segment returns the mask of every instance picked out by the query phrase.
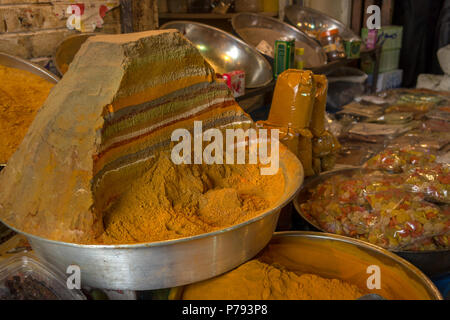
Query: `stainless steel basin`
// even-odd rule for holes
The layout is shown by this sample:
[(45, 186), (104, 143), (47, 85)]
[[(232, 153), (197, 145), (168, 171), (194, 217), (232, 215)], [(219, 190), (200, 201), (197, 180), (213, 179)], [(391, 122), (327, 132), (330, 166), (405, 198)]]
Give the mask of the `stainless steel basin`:
[(161, 26), (161, 29), (177, 29), (197, 47), (202, 55), (211, 65), (217, 73), (223, 73), (236, 70), (244, 70), (246, 79), (246, 88), (252, 88), (260, 87), (269, 84), (272, 80), (272, 69), (268, 61), (253, 48), (241, 40), (230, 34), (224, 31), (211, 26), (195, 22), (187, 21), (172, 21)]
[[(295, 46), (304, 48), (304, 64), (307, 69), (324, 65), (327, 61), (326, 55), (319, 43), (311, 39), (304, 33), (292, 26), (277, 19), (271, 18), (260, 14), (252, 13), (239, 13), (232, 18), (232, 25), (234, 30), (244, 41), (258, 49), (262, 53), (272, 58), (275, 56), (273, 50), (276, 40), (295, 40)], [(272, 50), (264, 50), (262, 44), (263, 40), (266, 43), (268, 48), (272, 48)]]
[(304, 175), (302, 165), (295, 155), (280, 145), (280, 166), (286, 182), (283, 196), (275, 205), (256, 217), (248, 221), (223, 230), (175, 240), (147, 243), (123, 245), (83, 245), (50, 240), (22, 232), (13, 228), (14, 231), (24, 234), (28, 239), (33, 249), (38, 256), (56, 267), (64, 273), (69, 265), (76, 265), (80, 267), (82, 285), (98, 288), (129, 290), (148, 290), (172, 287), (188, 284), (210, 278), (228, 271), (256, 255), (270, 240), (275, 229), (281, 208), (291, 201), (302, 184)]
[[(327, 233), (290, 231), (292, 232), (277, 232), (262, 253), (262, 257), (266, 251), (270, 251), (270, 258), (265, 258), (280, 265), (287, 269), (299, 273), (312, 273), (327, 278), (333, 278), (342, 280), (357, 286), (365, 293), (377, 294), (388, 300), (442, 300), (442, 296), (430, 280), (418, 269), (403, 259), (386, 250), (371, 244), (355, 239)], [(379, 266), (381, 289), (371, 289), (367, 288), (368, 279), (371, 275), (368, 271), (368, 266)], [(183, 294), (185, 287), (171, 289), (169, 299), (183, 299)], [(204, 297), (208, 297), (207, 291)]]

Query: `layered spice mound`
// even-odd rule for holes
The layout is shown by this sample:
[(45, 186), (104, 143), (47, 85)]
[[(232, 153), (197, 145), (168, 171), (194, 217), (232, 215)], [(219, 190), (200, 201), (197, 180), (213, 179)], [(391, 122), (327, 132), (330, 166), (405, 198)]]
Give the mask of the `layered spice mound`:
[(40, 110), (19, 147), (0, 174), (0, 219), (8, 225), (25, 232), (55, 240), (82, 244), (147, 242), (185, 237), (225, 228), (252, 218), (271, 206), (284, 191), (284, 182), (280, 175), (262, 178), (258, 167), (245, 165), (189, 166), (174, 166), (165, 152), (171, 152), (171, 133), (181, 128), (192, 133), (194, 121), (201, 121), (203, 129), (218, 128), (222, 130), (239, 128), (246, 129), (253, 125), (251, 119), (238, 105), (224, 82), (216, 80), (214, 71), (201, 55), (195, 46), (175, 30), (155, 30), (146, 32), (121, 35), (102, 35), (90, 37), (81, 47), (63, 78), (54, 88)]
[(50, 91), (54, 85), (38, 76), (27, 71), (0, 65), (0, 164), (6, 163), (22, 141), (27, 131), (37, 112), (44, 102)]
[(280, 265), (267, 263), (256, 258), (256, 260), (252, 260), (229, 272), (218, 277), (191, 285), (186, 287), (183, 293), (183, 299), (188, 300), (291, 300), (332, 300), (336, 299), (345, 300), (354, 300), (364, 295), (357, 286), (338, 279), (328, 279), (312, 274), (302, 274), (290, 271)]
[(160, 241), (196, 235), (226, 228), (251, 219), (274, 204), (281, 196), (284, 189), (284, 178), (280, 170), (275, 176), (265, 176), (260, 174), (258, 165), (174, 165), (168, 153), (160, 153), (157, 157), (148, 171), (141, 177), (133, 181), (121, 198), (112, 203), (110, 207), (104, 215), (105, 232), (99, 240), (105, 243), (127, 243)]

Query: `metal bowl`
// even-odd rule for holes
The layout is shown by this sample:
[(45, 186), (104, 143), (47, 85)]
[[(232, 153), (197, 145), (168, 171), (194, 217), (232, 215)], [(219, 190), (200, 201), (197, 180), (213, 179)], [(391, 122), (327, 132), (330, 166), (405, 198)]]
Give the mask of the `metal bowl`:
[[(276, 40), (295, 40), (295, 46), (304, 48), (304, 62), (305, 68), (311, 68), (321, 66), (327, 63), (327, 59), (326, 54), (320, 45), (315, 41), (311, 39), (303, 32), (277, 19), (254, 13), (239, 13), (232, 17), (232, 26), (234, 30), (244, 41), (253, 46), (260, 52), (272, 58), (275, 56), (273, 50)], [(260, 43), (264, 40), (272, 50), (267, 50), (261, 49)]]
[[(450, 250), (440, 250), (414, 251), (409, 251), (393, 250), (391, 251), (412, 263), (429, 276), (432, 277), (443, 275), (450, 273)], [(294, 205), (299, 215), (312, 226), (316, 229), (324, 232), (328, 232), (320, 227), (318, 223), (315, 220), (303, 215), (300, 209), (300, 205), (307, 200), (307, 190), (314, 187), (333, 176), (338, 174), (349, 175), (359, 172), (366, 172), (366, 170), (359, 168), (351, 168), (347, 169), (338, 170), (322, 174), (317, 177), (308, 180), (302, 187), (298, 195), (293, 200)]]
[(246, 261), (256, 255), (270, 240), (275, 229), (279, 215), (280, 210), (293, 198), (303, 182), (303, 168), (296, 156), (286, 149), (280, 146), (280, 159), (279, 163), (286, 182), (284, 193), (282, 197), (272, 208), (268, 209), (260, 215), (246, 222), (218, 231), (186, 238), (167, 241), (124, 245), (83, 245), (49, 240), (13, 229), (27, 237), (35, 253), (65, 273), (69, 265), (79, 265), (81, 272), (81, 285), (99, 288), (125, 290), (149, 290), (179, 286), (207, 279), (223, 273)]
[(52, 83), (56, 83), (60, 80), (57, 76), (45, 69), (24, 59), (0, 52), (0, 65), (8, 67), (15, 68), (27, 71), (37, 75), (46, 80)]
[(352, 30), (348, 28), (341, 22), (319, 11), (298, 5), (290, 5), (285, 8), (285, 14), (287, 22), (288, 22), (315, 40), (320, 32), (334, 29), (338, 29), (341, 36), (345, 39), (350, 39), (359, 38)]
[(172, 21), (161, 26), (161, 29), (177, 29), (195, 45), (203, 56), (211, 65), (217, 73), (223, 73), (236, 70), (245, 70), (246, 88), (255, 88), (264, 86), (268, 84), (272, 81), (272, 68), (265, 58), (259, 54), (256, 50), (241, 40), (226, 32), (208, 25), (189, 21)]
[(81, 47), (84, 42), (91, 36), (95, 35), (95, 33), (85, 33), (79, 34), (72, 35), (62, 40), (58, 45), (55, 53), (53, 59), (57, 70), (62, 76), (66, 73), (69, 65), (73, 61), (74, 57)]
[[(434, 285), (422, 272), (405, 260), (386, 250), (371, 244), (359, 240), (327, 233), (290, 231), (292, 232), (276, 232), (267, 247), (271, 251), (263, 261), (274, 262), (285, 267), (289, 270), (300, 273), (311, 273), (327, 278), (336, 278), (358, 286), (364, 292), (378, 294), (388, 300), (407, 300), (424, 299), (441, 300), (442, 296)], [(367, 283), (369, 276), (367, 267), (377, 265), (380, 269), (381, 289), (367, 289)], [(169, 299), (183, 299), (183, 291), (185, 287), (171, 289)], [(260, 255), (264, 255), (265, 249)]]

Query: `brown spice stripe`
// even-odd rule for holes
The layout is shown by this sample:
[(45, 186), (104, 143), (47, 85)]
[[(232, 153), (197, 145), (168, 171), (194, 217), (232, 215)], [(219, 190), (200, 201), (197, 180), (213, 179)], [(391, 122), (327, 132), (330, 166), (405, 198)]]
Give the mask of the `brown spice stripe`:
[(211, 83), (206, 81), (204, 82), (200, 82), (173, 92), (159, 98), (140, 104), (130, 106), (116, 111), (108, 114), (104, 116), (105, 123), (109, 124), (113, 124), (118, 122), (126, 118), (131, 114), (135, 114), (140, 112), (140, 110), (161, 105), (162, 104), (177, 100), (180, 96), (187, 96), (195, 94), (196, 90), (206, 89), (209, 90), (213, 90), (217, 89), (222, 90), (226, 90), (229, 88), (223, 83)]
[[(190, 107), (189, 100), (196, 99), (195, 103), (199, 105), (203, 105), (213, 100), (221, 98), (231, 98), (228, 89), (217, 91), (212, 91), (205, 88), (195, 92), (191, 92), (189, 95), (174, 97), (169, 101), (155, 105), (151, 105), (147, 106), (141, 105), (140, 109), (134, 113), (129, 113), (104, 125), (102, 129), (102, 137), (106, 143), (106, 141), (117, 136), (128, 133), (132, 130), (134, 131), (135, 127), (131, 126), (126, 126), (123, 128), (115, 128), (121, 123), (131, 120), (135, 126), (143, 126), (154, 120), (156, 117), (150, 118), (150, 115), (146, 117), (145, 114), (156, 108), (162, 108), (169, 111), (163, 118), (169, 118), (181, 113)], [(187, 102), (183, 106), (172, 107), (169, 105), (176, 103), (180, 103), (183, 102)], [(198, 101), (202, 95), (204, 96), (202, 100)], [(213, 98), (209, 96), (213, 94)], [(140, 115), (142, 117), (135, 118)]]
[(236, 105), (236, 103), (233, 99), (225, 102), (213, 105), (202, 111), (193, 115), (190, 115), (184, 118), (176, 119), (152, 130), (141, 135), (134, 137), (130, 139), (121, 141), (111, 145), (108, 148), (93, 156), (94, 158), (94, 172), (96, 171), (95, 169), (96, 165), (95, 162), (99, 162), (99, 160), (105, 157), (112, 150), (128, 144), (132, 143), (152, 134), (156, 131), (172, 125), (177, 122), (197, 117), (212, 111), (216, 109), (225, 108), (229, 106)]
[[(106, 173), (111, 170), (124, 166), (128, 165), (151, 156), (155, 150), (160, 150), (165, 148), (170, 145), (171, 141), (170, 138), (170, 134), (166, 134), (167, 138), (166, 139), (152, 145), (133, 154), (129, 154), (116, 159), (108, 163), (100, 170), (96, 173), (93, 179), (94, 183), (94, 186), (96, 186), (99, 180)], [(219, 127), (224, 126), (233, 122), (245, 121), (249, 121), (248, 115), (244, 113), (237, 113), (236, 110), (229, 110), (223, 113), (227, 116), (226, 117), (218, 118), (211, 118), (207, 120), (203, 121), (203, 126), (204, 130), (206, 130), (215, 127)], [(160, 136), (164, 136), (164, 128), (160, 128), (161, 132)], [(234, 115), (227, 115), (230, 113), (234, 113)], [(157, 140), (157, 137), (154, 138)]]

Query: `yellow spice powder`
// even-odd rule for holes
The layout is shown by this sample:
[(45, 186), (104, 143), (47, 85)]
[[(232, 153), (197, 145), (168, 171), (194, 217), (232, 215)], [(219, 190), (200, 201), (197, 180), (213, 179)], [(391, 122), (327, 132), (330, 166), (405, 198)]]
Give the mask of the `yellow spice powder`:
[(131, 243), (160, 241), (192, 236), (222, 229), (247, 221), (256, 216), (279, 200), (284, 191), (284, 179), (281, 169), (274, 175), (260, 175), (260, 165), (237, 164), (233, 165), (222, 164), (204, 165), (175, 165), (170, 158), (170, 154), (162, 152), (157, 156), (149, 170), (128, 186), (123, 187), (127, 190), (104, 212), (103, 219), (105, 232), (98, 241), (102, 243)]
[(38, 110), (45, 101), (50, 91), (54, 85), (38, 76), (27, 71), (7, 67), (0, 65), (0, 163), (6, 163), (10, 157), (15, 151), (22, 141)]
[(364, 295), (355, 285), (336, 279), (328, 279), (312, 274), (299, 274), (287, 270), (281, 266), (268, 264), (257, 260), (252, 260), (225, 274), (212, 279), (187, 286), (183, 292), (183, 299), (188, 300), (271, 300), (354, 300)]

